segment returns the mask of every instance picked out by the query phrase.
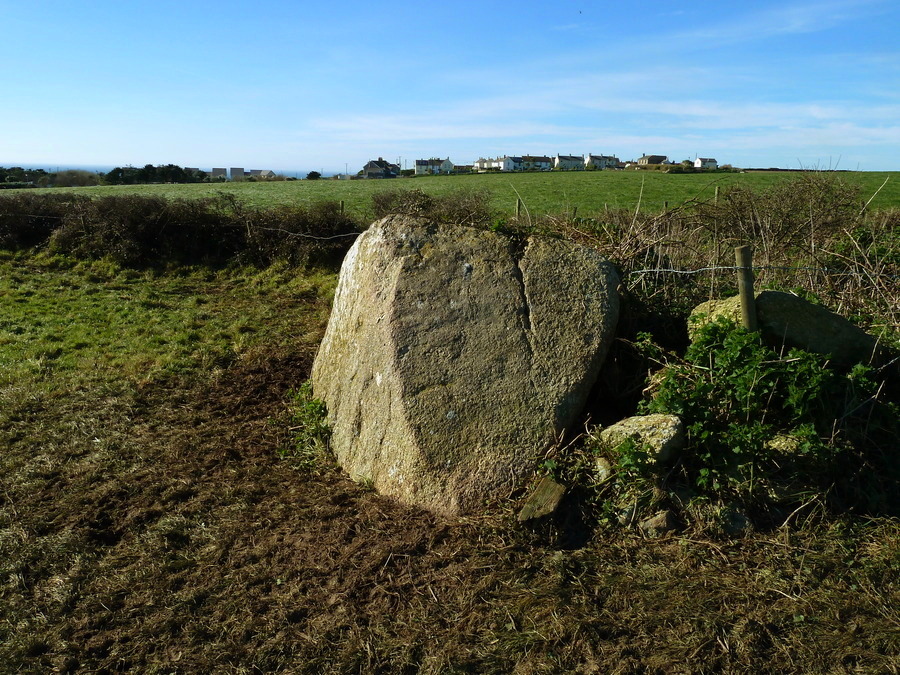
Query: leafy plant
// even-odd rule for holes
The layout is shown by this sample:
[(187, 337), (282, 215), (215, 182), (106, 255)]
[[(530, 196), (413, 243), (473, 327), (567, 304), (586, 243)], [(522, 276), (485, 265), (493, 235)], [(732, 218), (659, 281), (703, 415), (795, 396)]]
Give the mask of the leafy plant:
[(646, 412), (674, 413), (682, 418), (688, 433), (688, 444), (681, 463), (682, 474), (699, 492), (712, 496), (769, 502), (776, 491), (781, 499), (811, 488), (826, 490), (873, 459), (887, 447), (895, 422), (896, 406), (878, 400), (879, 387), (870, 368), (860, 365), (845, 374), (830, 369), (825, 356), (794, 349), (782, 356), (761, 342), (759, 337), (722, 318), (701, 328), (685, 355), (684, 361), (667, 367), (656, 398), (642, 406)]
[(331, 431), (326, 419), (327, 411), (325, 403), (313, 395), (311, 381), (306, 381), (297, 390), (289, 391), (292, 440), (291, 447), (280, 451), (281, 457), (294, 459), (301, 469), (314, 470), (330, 452), (330, 439)]

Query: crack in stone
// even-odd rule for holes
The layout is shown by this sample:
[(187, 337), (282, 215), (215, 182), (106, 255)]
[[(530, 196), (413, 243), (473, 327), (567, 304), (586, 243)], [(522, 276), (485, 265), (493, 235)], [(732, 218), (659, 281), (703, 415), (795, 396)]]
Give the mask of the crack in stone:
[(511, 242), (511, 250), (515, 264), (513, 273), (518, 283), (522, 309), (521, 316), (523, 329), (528, 345), (530, 354), (534, 356), (534, 339), (531, 318), (531, 311), (527, 285), (524, 271), (522, 267), (522, 262), (527, 251), (529, 240), (523, 242)]

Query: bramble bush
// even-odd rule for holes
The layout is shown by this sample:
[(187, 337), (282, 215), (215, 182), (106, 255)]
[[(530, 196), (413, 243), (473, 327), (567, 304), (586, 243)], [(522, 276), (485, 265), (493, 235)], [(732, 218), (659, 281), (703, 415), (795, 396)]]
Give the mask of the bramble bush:
[(644, 412), (678, 414), (687, 429), (687, 447), (672, 478), (680, 479), (701, 495), (721, 499), (736, 499), (751, 505), (790, 503), (812, 493), (828, 494), (837, 506), (879, 511), (897, 509), (896, 443), (898, 403), (883, 399), (881, 385), (873, 368), (860, 364), (846, 372), (835, 370), (824, 356), (796, 349), (780, 354), (762, 343), (759, 336), (722, 318), (701, 328), (682, 360), (666, 365), (657, 395), (642, 406)]

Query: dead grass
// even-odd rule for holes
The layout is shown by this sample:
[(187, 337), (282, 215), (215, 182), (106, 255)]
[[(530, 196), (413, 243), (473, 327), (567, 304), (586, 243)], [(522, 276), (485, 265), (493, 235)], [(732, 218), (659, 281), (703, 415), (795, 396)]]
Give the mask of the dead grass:
[[(699, 533), (648, 541), (627, 532), (597, 531), (577, 550), (562, 548), (571, 524), (563, 520), (526, 531), (514, 524), (514, 502), (501, 503), (484, 516), (449, 523), (381, 497), (331, 470), (313, 476), (275, 457), (284, 440), (285, 392), (309, 371), (311, 351), (283, 350), (242, 359), (213, 381), (160, 384), (102, 404), (95, 421), (109, 432), (102, 444), (90, 438), (33, 459), (24, 438), (10, 448), (23, 458), (17, 473), (4, 475), (0, 547), (3, 580), (0, 660), (12, 671), (165, 672), (715, 672), (896, 672), (900, 646), (898, 587), (900, 527), (895, 521), (809, 520), (802, 527), (726, 542)], [(38, 415), (72, 415), (85, 399), (68, 411), (48, 410)]]

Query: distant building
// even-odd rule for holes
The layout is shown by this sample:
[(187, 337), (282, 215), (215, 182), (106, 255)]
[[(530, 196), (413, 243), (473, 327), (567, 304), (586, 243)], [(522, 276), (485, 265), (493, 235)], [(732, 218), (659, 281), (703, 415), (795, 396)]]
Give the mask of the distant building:
[(717, 160), (713, 158), (697, 158), (694, 162), (694, 167), (700, 169), (707, 169), (714, 170), (718, 168)]
[(379, 178), (396, 178), (400, 173), (400, 169), (399, 165), (388, 162), (381, 157), (376, 160), (370, 160), (364, 167), (362, 171), (363, 177), (376, 179)]
[(212, 168), (211, 173), (211, 177), (213, 180), (222, 179), (227, 179), (227, 168)]
[(584, 167), (602, 170), (602, 169), (617, 168), (621, 163), (619, 159), (614, 156), (596, 155), (588, 154), (584, 159)]
[(472, 171), (481, 173), (486, 172), (493, 168), (493, 160), (491, 159), (480, 158), (474, 162), (472, 166)]
[(438, 158), (429, 158), (431, 159), (415, 160), (415, 175), (426, 175), (447, 174), (452, 173), (454, 169), (454, 165), (448, 158), (443, 160)]
[(544, 156), (526, 156), (522, 156), (522, 170), (529, 171), (550, 171), (552, 164), (550, 157)]
[(553, 158), (553, 169), (558, 170), (580, 170), (584, 168), (585, 164), (585, 160), (583, 156), (566, 156), (558, 155)]
[(638, 165), (644, 166), (649, 165), (660, 165), (666, 163), (667, 158), (666, 156), (652, 155), (645, 155), (638, 159)]
[(523, 157), (518, 156), (506, 156), (495, 159), (492, 167), (504, 172), (522, 171), (524, 167)]
[(231, 167), (230, 172), (231, 180), (240, 182), (244, 180), (244, 175), (245, 175), (243, 167)]

